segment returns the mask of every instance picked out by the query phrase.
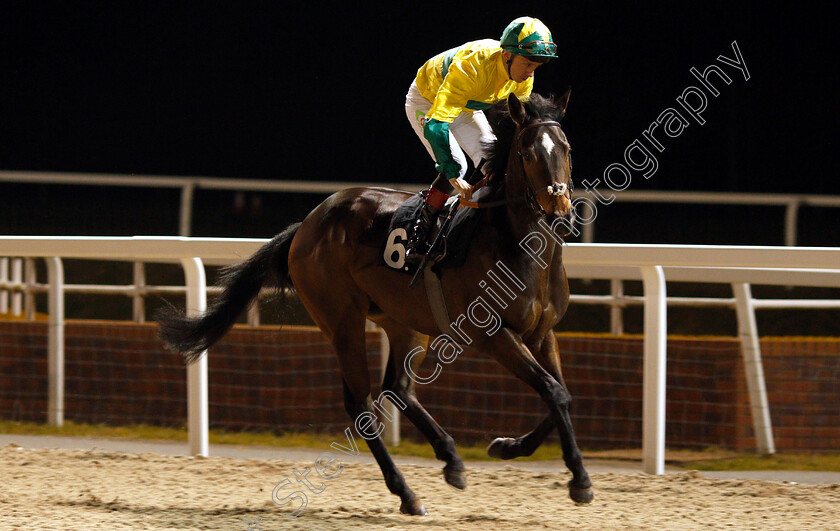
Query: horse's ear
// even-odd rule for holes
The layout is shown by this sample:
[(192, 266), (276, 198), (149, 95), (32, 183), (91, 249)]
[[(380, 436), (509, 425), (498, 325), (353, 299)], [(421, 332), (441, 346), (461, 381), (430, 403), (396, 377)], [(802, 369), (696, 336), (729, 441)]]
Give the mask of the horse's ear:
[(560, 115), (561, 117), (565, 115), (569, 100), (570, 96), (571, 88), (568, 88), (565, 92), (556, 102), (557, 106), (560, 111)]
[(511, 117), (517, 125), (522, 126), (525, 122), (527, 118), (524, 107), (515, 94), (511, 93), (508, 97), (508, 104), (509, 112)]

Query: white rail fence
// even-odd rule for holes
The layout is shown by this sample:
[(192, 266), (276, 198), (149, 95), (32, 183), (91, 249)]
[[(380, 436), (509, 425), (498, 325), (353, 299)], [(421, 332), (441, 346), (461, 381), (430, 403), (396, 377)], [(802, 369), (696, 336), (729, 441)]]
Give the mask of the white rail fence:
[[(191, 236), (194, 195), (195, 189), (264, 192), (329, 194), (345, 188), (373, 186), (392, 188), (414, 192), (428, 187), (414, 183), (391, 183), (234, 179), (202, 177), (155, 176), (17, 171), (0, 171), (0, 182), (40, 184), (109, 186), (172, 189), (180, 189), (179, 236)], [(617, 202), (689, 204), (719, 204), (776, 206), (784, 207), (784, 245), (797, 246), (798, 216), (801, 207), (840, 208), (840, 196), (833, 196), (809, 194), (772, 194), (682, 191), (646, 191), (599, 189), (588, 191), (581, 188), (575, 192), (575, 196), (585, 196), (597, 204), (599, 197), (614, 197)], [(595, 219), (581, 228), (581, 238), (583, 243), (593, 243), (595, 225)]]
[[(27, 184), (73, 185), (170, 189), (180, 190), (179, 224), (178, 235), (186, 237), (191, 235), (195, 189), (283, 193), (304, 193), (329, 194), (348, 187), (378, 186), (417, 192), (426, 186), (409, 183), (389, 183), (239, 179), (199, 177), (71, 173), (19, 171), (0, 171), (0, 181)], [(657, 191), (617, 191), (599, 189), (591, 191), (579, 190), (575, 196), (585, 196), (597, 204), (599, 197), (614, 197), (617, 202), (691, 204), (714, 204), (784, 206), (784, 245), (795, 246), (797, 242), (799, 212), (801, 207), (840, 208), (840, 196), (797, 194), (760, 194), (748, 193)], [(135, 262), (133, 272), (133, 286), (112, 287), (133, 298), (133, 321), (142, 323), (145, 319), (145, 295), (153, 292), (147, 289), (143, 262)], [(624, 297), (621, 279), (614, 279), (611, 286), (612, 294), (611, 330), (618, 335), (623, 328), (622, 307), (637, 303), (636, 299)], [(19, 285), (22, 274), (30, 274), (31, 268), (23, 266), (19, 260), (12, 261), (10, 273), (8, 258), (0, 258), (0, 285)], [(22, 307), (34, 312), (24, 299), (30, 292), (25, 286), (26, 294), (14, 293), (11, 300), (13, 315), (20, 315)], [(587, 215), (592, 220), (581, 226), (581, 239), (585, 244), (594, 242), (595, 216)], [(8, 295), (0, 290), (0, 313), (7, 313), (9, 309)], [(260, 311), (256, 307), (249, 315), (249, 323), (258, 324)], [(78, 286), (66, 286), (67, 291), (81, 292), (89, 288)], [(698, 299), (684, 304), (702, 304)]]
[[(774, 448), (759, 345), (753, 309), (763, 304), (751, 297), (749, 283), (840, 287), (840, 248), (795, 248), (773, 247), (631, 245), (623, 244), (569, 244), (564, 258), (570, 277), (642, 280), (645, 295), (638, 299), (612, 297), (609, 302), (619, 304), (644, 303), (643, 428), (643, 468), (648, 474), (664, 473), (666, 332), (667, 310), (666, 278), (681, 281), (727, 283), (733, 284), (735, 299), (714, 302), (735, 305), (758, 451), (773, 454)], [(125, 261), (180, 262), (184, 270), (188, 312), (199, 312), (205, 310), (207, 290), (204, 263), (237, 261), (250, 255), (268, 240), (250, 239), (132, 237), (127, 238), (62, 237), (0, 237), (0, 256), (44, 258), (47, 263), (49, 328), (48, 355), (49, 401), (48, 422), (59, 426), (63, 421), (64, 312), (65, 289), (62, 258), (101, 259)], [(207, 356), (187, 367), (188, 394), (187, 403), (190, 452), (195, 455), (209, 455), (208, 417)], [(838, 307), (837, 301), (793, 301), (793, 306), (807, 308)], [(768, 307), (779, 307), (790, 301), (764, 301)], [(1, 279), (0, 290), (19, 287)], [(593, 303), (589, 297), (575, 297), (580, 302)]]

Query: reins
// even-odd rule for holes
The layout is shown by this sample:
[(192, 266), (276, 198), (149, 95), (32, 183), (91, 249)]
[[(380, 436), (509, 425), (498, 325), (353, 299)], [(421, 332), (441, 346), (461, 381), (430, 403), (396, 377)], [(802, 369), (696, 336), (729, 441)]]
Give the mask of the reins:
[[(463, 198), (459, 198), (459, 202), (460, 206), (479, 209), (480, 208), (488, 208), (500, 206), (514, 202), (524, 200), (524, 198), (519, 198), (512, 200), (507, 199), (494, 201), (471, 201)], [(473, 186), (472, 190), (474, 192), (486, 185), (490, 177), (486, 176)]]
[[(493, 201), (471, 201), (463, 198), (459, 198), (459, 206), (463, 206), (469, 208), (487, 208), (496, 207), (508, 204), (522, 202), (528, 202), (533, 209), (540, 212), (541, 210), (536, 202), (536, 194), (526, 177), (525, 182), (527, 189), (526, 195), (518, 198)], [(551, 126), (562, 127), (559, 122), (552, 120), (539, 120), (531, 123), (519, 129), (512, 144), (512, 148), (516, 147), (516, 154), (521, 157), (521, 143), (524, 132), (530, 129), (543, 126)], [(479, 189), (487, 184), (488, 177), (486, 176), (472, 187), (473, 192)]]

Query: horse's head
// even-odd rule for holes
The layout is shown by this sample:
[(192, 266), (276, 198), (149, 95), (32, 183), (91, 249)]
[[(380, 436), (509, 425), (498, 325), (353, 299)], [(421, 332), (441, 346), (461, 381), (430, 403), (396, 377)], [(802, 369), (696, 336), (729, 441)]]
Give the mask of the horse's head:
[(528, 204), (541, 215), (551, 218), (563, 217), (568, 221), (567, 228), (571, 227), (575, 215), (571, 200), (572, 188), (570, 146), (560, 124), (569, 100), (570, 90), (556, 100), (547, 99), (533, 93), (529, 102), (523, 105), (513, 93), (508, 99), (509, 115), (516, 125), (508, 160), (508, 179), (521, 179)]

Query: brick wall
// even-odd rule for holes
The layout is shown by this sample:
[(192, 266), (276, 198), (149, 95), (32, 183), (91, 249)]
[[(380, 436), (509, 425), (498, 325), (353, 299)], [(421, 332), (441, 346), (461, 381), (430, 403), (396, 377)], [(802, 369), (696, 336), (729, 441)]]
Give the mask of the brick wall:
[[(295, 327), (236, 327), (212, 350), (209, 361), (210, 426), (232, 430), (259, 429), (340, 432), (352, 422), (343, 410), (343, 395), (336, 359), (329, 344), (318, 330)], [(185, 367), (179, 356), (161, 349), (154, 324), (72, 321), (66, 325), (66, 419), (81, 422), (122, 424), (139, 422), (172, 426), (182, 425), (186, 417)], [(668, 338), (666, 445), (670, 447), (702, 447), (711, 445), (748, 450), (755, 447), (739, 345), (735, 338)], [(572, 415), (578, 440), (584, 448), (639, 447), (641, 439), (642, 389), (642, 338), (595, 335), (559, 335), (559, 343), (565, 379), (573, 396)], [(836, 450), (840, 445), (840, 407), (837, 400), (837, 385), (840, 380), (840, 342), (810, 338), (762, 339), (765, 374), (777, 447), (781, 450)], [(485, 442), (497, 436), (517, 436), (532, 429), (547, 411), (535, 393), (480, 353), (465, 351), (453, 364), (445, 365), (436, 382), (418, 386), (418, 397), (434, 417), (460, 442)], [(0, 418), (37, 421), (46, 419), (46, 323), (0, 321)], [(378, 332), (368, 332), (368, 363), (375, 395), (379, 393), (380, 367)], [(405, 418), (401, 427), (404, 437), (421, 440), (419, 432)], [(430, 373), (434, 361), (428, 359), (421, 370)]]
[(0, 418), (18, 420), (30, 420), (45, 421), (47, 408), (47, 324), (38, 322), (33, 323), (18, 321), (0, 321)]

